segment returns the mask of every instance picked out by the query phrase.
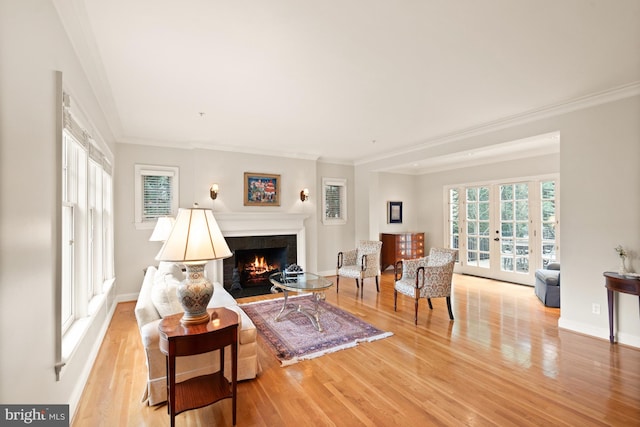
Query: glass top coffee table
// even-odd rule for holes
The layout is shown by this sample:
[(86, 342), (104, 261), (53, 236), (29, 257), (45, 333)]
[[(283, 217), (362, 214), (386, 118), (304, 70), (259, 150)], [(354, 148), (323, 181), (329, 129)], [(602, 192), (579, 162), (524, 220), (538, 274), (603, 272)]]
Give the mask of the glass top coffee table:
[[(275, 318), (276, 321), (280, 321), (291, 313), (296, 312), (302, 313), (309, 318), (315, 328), (322, 333), (323, 330), (319, 318), (320, 313), (319, 308), (319, 302), (325, 299), (324, 291), (332, 286), (333, 282), (321, 276), (311, 273), (293, 273), (285, 274), (278, 272), (269, 276), (270, 281), (274, 287), (283, 291), (284, 295), (283, 307)], [(297, 292), (309, 292), (313, 293), (313, 307), (306, 307), (301, 305), (291, 304), (288, 305), (288, 295), (290, 291)], [(286, 308), (290, 309), (285, 312)]]

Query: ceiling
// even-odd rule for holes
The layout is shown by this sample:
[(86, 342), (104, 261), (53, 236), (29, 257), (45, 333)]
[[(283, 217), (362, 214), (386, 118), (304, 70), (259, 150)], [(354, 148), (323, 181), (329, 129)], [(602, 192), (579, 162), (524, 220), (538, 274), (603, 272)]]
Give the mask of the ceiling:
[[(116, 140), (121, 143), (200, 147), (356, 164), (402, 152), (411, 152), (445, 138), (608, 91), (640, 86), (640, 0), (481, 0), (416, 0), (412, 1), (356, 0), (303, 1), (299, 0), (53, 0)], [(394, 172), (430, 171), (454, 164), (558, 151), (557, 134), (502, 143), (478, 152), (465, 152), (393, 165)]]

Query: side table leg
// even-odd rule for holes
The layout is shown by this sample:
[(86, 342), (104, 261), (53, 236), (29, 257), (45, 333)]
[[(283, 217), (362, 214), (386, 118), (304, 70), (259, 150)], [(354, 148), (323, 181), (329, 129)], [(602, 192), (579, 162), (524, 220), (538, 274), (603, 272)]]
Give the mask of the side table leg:
[(614, 309), (614, 292), (611, 290), (607, 289), (608, 311), (609, 323), (609, 327), (610, 337), (609, 335), (610, 343), (613, 344), (614, 342), (614, 335), (613, 331), (614, 327), (614, 315), (613, 317)]
[(175, 356), (168, 356), (168, 376), (167, 380), (169, 385), (168, 396), (167, 395), (170, 419), (170, 423), (171, 427), (175, 427), (176, 406), (175, 397), (175, 388), (176, 384), (175, 373), (175, 365), (176, 363)]
[(232, 416), (233, 424), (235, 427), (236, 423), (237, 397), (237, 349), (238, 345), (237, 338), (237, 330), (234, 334), (234, 340), (231, 347), (232, 357)]

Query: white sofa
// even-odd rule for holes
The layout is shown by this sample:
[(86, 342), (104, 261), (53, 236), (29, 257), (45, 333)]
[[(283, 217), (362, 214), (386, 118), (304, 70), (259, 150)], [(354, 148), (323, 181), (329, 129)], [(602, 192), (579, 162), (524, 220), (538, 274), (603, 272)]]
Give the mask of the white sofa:
[[(158, 326), (162, 317), (182, 310), (175, 294), (175, 287), (185, 276), (174, 264), (162, 263), (157, 267), (151, 266), (147, 268), (135, 309), (135, 314), (147, 358), (148, 378), (143, 400), (152, 406), (167, 401), (166, 388), (166, 358), (159, 348), (159, 337)], [(239, 314), (238, 361), (237, 380), (245, 380), (255, 378), (260, 370), (257, 354), (256, 329), (252, 321), (237, 304), (234, 298), (218, 283), (214, 283), (214, 294), (208, 307), (225, 307)], [(197, 355), (177, 358), (177, 382), (198, 376), (219, 371), (219, 351)], [(230, 350), (228, 346), (225, 350), (225, 376), (230, 379), (231, 359)]]

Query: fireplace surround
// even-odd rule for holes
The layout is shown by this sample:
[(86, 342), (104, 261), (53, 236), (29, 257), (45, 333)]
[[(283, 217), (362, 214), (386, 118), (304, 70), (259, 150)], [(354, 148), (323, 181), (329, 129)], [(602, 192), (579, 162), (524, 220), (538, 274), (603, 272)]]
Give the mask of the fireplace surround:
[[(302, 266), (306, 266), (306, 237), (304, 221), (309, 216), (302, 214), (274, 213), (218, 213), (214, 212), (214, 216), (219, 226), (221, 231), (232, 251), (234, 251), (235, 238), (242, 237), (247, 237), (264, 241), (275, 238), (282, 239), (285, 235), (287, 240), (293, 239), (296, 243), (288, 243), (287, 264), (296, 263)], [(231, 284), (230, 277), (225, 280), (225, 263), (229, 259), (212, 261), (207, 264), (206, 273), (210, 280), (219, 282), (228, 288)]]
[(229, 258), (223, 260), (223, 285), (229, 290), (233, 282), (233, 269), (237, 269), (241, 287), (248, 287), (268, 284), (268, 277), (269, 273), (283, 270), (287, 266), (297, 262), (297, 237), (294, 233), (286, 235), (275, 235), (263, 236), (257, 235), (233, 237), (226, 237), (227, 243), (234, 255)]

